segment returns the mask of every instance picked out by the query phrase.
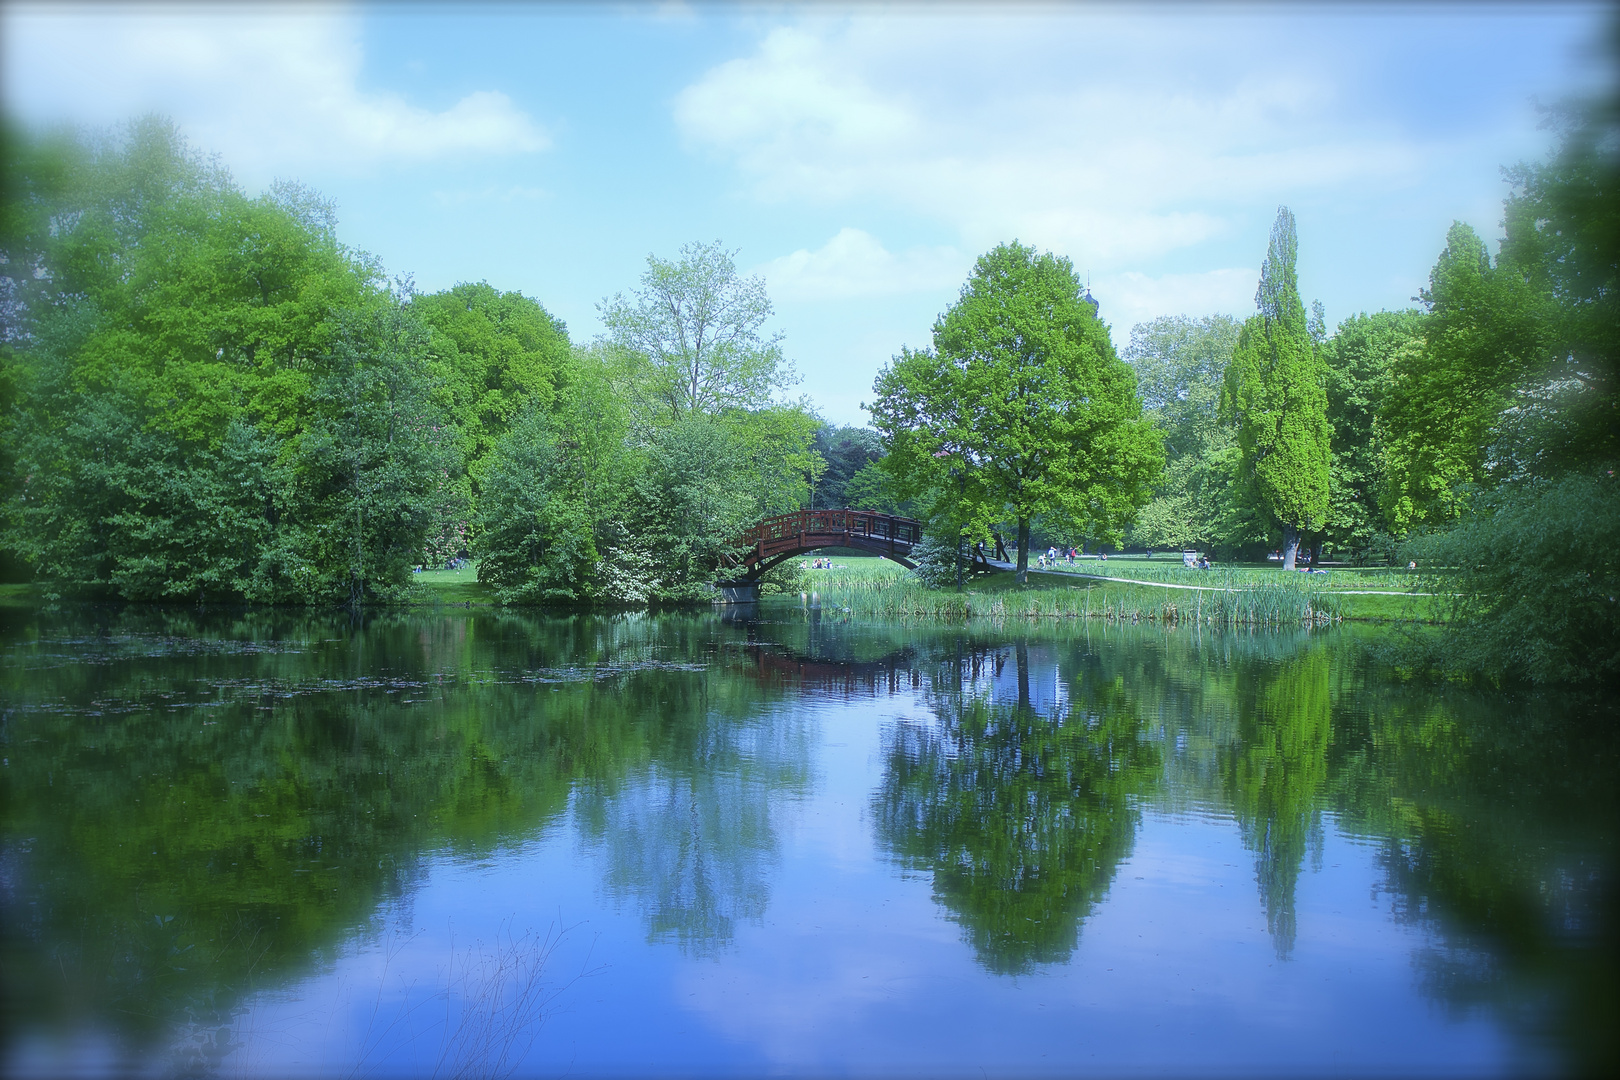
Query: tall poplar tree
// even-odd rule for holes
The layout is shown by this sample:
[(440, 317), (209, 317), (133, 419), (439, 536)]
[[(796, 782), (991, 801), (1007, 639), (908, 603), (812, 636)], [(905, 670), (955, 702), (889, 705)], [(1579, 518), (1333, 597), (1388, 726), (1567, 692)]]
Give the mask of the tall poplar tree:
[(1274, 223), (1256, 297), (1259, 312), (1246, 321), (1227, 372), (1222, 397), (1222, 415), (1235, 426), (1240, 455), (1238, 477), (1253, 499), (1283, 527), (1283, 569), (1293, 570), (1302, 532), (1321, 529), (1328, 513), (1330, 475), (1330, 427), (1327, 419), (1326, 368), (1311, 334), (1296, 280), (1297, 237), (1294, 216), (1282, 206)]

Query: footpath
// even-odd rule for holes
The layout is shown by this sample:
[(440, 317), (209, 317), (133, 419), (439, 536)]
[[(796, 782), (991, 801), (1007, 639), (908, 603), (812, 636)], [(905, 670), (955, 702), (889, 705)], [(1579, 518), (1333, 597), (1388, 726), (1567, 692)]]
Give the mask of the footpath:
[[(1085, 579), (1175, 590), (1245, 592), (1246, 588), (1176, 584), (1102, 575), (1065, 569), (1061, 567), (1042, 569), (1032, 565), (1030, 569), (1038, 573), (1058, 574)], [(1419, 596), (1434, 596), (1439, 594), (1424, 592), (1410, 592), (1402, 590), (1354, 590), (1330, 589), (1334, 595)], [(989, 559), (988, 564), (1002, 569), (1016, 570), (1016, 563)]]

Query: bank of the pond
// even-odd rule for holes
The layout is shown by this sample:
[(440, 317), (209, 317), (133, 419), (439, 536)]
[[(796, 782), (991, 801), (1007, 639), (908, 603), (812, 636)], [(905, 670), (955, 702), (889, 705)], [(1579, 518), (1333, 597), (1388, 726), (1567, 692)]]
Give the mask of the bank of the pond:
[[(1264, 625), (1342, 621), (1440, 621), (1436, 598), (1411, 592), (1411, 575), (1398, 570), (1339, 571), (1321, 575), (1287, 574), (1270, 567), (1231, 567), (1202, 572), (1144, 560), (1118, 559), (1049, 571), (1031, 570), (1028, 585), (1019, 585), (1011, 572), (999, 571), (972, 576), (961, 590), (927, 588), (900, 565), (877, 557), (847, 556), (833, 558), (831, 567), (805, 570), (800, 592), (765, 599), (770, 605), (810, 605), (872, 617), (1015, 618), (1087, 618), (1141, 622)], [(475, 563), (455, 569), (420, 571), (411, 605), (473, 607), (498, 605), (492, 589), (477, 580)]]
[[(767, 598), (767, 604), (801, 606), (814, 600), (819, 606), (871, 617), (1014, 618), (1092, 618), (1112, 621), (1257, 625), (1339, 621), (1443, 621), (1438, 598), (1410, 591), (1410, 575), (1397, 570), (1337, 571), (1329, 575), (1288, 575), (1269, 567), (1240, 567), (1201, 572), (1144, 560), (1118, 559), (1080, 564), (1072, 570), (1030, 571), (1028, 585), (1019, 586), (1012, 572), (995, 571), (970, 577), (963, 590), (926, 588), (902, 566), (877, 557), (849, 556), (832, 558), (832, 567), (805, 571), (802, 592)], [(403, 607), (500, 607), (492, 589), (477, 579), (475, 562), (457, 568), (420, 571)], [(0, 605), (36, 605), (46, 599), (38, 584), (0, 584)]]
[(1027, 585), (1019, 585), (1011, 572), (999, 571), (973, 576), (962, 588), (928, 589), (902, 568), (879, 558), (835, 558), (829, 568), (812, 570), (803, 597), (786, 598), (790, 604), (810, 604), (877, 617), (1101, 618), (1107, 620), (1244, 625), (1281, 625), (1306, 622), (1363, 621), (1439, 621), (1437, 598), (1412, 592), (1410, 576), (1403, 571), (1384, 570), (1339, 572), (1319, 575), (1288, 574), (1271, 567), (1240, 567), (1201, 571), (1142, 560), (1078, 564), (1073, 570), (1030, 571)]

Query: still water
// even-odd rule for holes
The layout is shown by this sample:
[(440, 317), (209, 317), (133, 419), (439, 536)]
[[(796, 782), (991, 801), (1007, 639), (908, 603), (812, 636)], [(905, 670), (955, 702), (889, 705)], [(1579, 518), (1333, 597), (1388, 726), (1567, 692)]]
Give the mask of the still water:
[(1397, 684), (1376, 672), (1351, 631), (1246, 634), (1071, 625), (942, 627), (854, 622), (797, 611), (559, 617), (483, 613), (330, 615), (0, 609), (0, 876), (5, 1072), (378, 1076), (665, 1074), (1500, 1073), (1589, 1071), (1615, 1061), (1616, 712), (1600, 703)]

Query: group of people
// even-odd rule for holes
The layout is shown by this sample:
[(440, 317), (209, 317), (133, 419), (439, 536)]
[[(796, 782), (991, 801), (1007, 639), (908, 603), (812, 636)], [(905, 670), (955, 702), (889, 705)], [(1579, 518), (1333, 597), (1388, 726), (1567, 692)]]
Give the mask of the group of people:
[(1038, 555), (1037, 562), (1039, 569), (1045, 569), (1057, 566), (1061, 561), (1072, 567), (1080, 554), (1077, 548), (1071, 547), (1065, 551), (1061, 551), (1055, 546), (1049, 546), (1047, 551)]
[(816, 558), (805, 568), (814, 569), (832, 569), (832, 563), (830, 558)]

